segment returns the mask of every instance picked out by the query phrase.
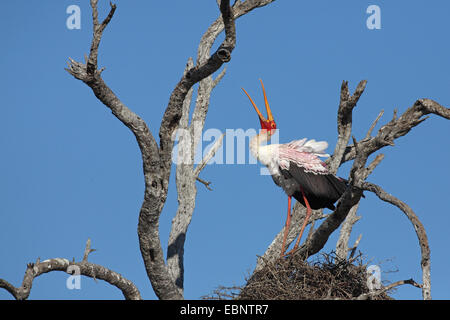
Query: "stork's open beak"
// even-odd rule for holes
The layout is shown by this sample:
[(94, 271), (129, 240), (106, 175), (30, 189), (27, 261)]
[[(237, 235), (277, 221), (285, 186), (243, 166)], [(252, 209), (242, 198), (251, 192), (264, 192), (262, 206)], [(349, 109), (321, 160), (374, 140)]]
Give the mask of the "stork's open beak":
[(266, 93), (262, 80), (260, 79), (261, 84), (263, 92), (266, 110), (267, 112), (268, 119), (264, 119), (266, 118), (263, 116), (258, 108), (248, 93), (242, 87), (242, 89), (248, 97), (253, 106), (259, 117), (261, 122), (272, 121), (274, 120), (271, 111), (267, 98)]

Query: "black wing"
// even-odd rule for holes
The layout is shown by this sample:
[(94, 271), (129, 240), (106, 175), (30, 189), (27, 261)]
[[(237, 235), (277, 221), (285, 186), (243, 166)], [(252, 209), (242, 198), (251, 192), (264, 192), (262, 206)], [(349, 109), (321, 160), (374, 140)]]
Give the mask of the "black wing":
[[(292, 178), (300, 185), (304, 192), (309, 204), (312, 209), (328, 208), (334, 211), (335, 207), (334, 204), (346, 190), (347, 184), (345, 180), (339, 178), (332, 174), (323, 174), (308, 172), (302, 167), (292, 162), (290, 162), (289, 170), (285, 170), (281, 169), (282, 174), (287, 178)], [(292, 195), (296, 200), (305, 205), (302, 193), (299, 189)]]

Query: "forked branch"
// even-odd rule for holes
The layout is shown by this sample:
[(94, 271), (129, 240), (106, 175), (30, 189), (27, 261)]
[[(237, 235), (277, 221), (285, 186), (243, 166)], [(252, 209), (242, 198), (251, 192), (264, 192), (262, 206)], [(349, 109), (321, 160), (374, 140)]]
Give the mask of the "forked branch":
[[(172, 165), (172, 153), (174, 144), (173, 135), (179, 126), (183, 113), (183, 107), (185, 100), (193, 85), (209, 77), (215, 72), (226, 62), (230, 61), (232, 52), (236, 43), (235, 19), (255, 8), (268, 4), (274, 0), (248, 0), (244, 2), (236, 1), (232, 8), (228, 0), (221, 0), (219, 6), (221, 15), (210, 31), (213, 36), (213, 41), (201, 49), (208, 52), (185, 72), (171, 94), (159, 130), (159, 145), (157, 144), (146, 123), (126, 106), (120, 100), (105, 83), (101, 76), (103, 69), (98, 70), (97, 60), (99, 44), (104, 31), (114, 14), (116, 6), (111, 4), (111, 9), (105, 20), (100, 24), (98, 20), (97, 0), (91, 0), (93, 27), (93, 34), (90, 53), (85, 63), (77, 62), (71, 59), (67, 71), (75, 77), (88, 85), (93, 91), (96, 97), (111, 110), (114, 115), (133, 132), (136, 138), (142, 155), (145, 184), (144, 198), (139, 215), (138, 232), (140, 248), (148, 277), (157, 296), (161, 299), (182, 299), (182, 276), (183, 268), (169, 271), (165, 262), (159, 234), (159, 219), (167, 197), (170, 176)], [(169, 252), (173, 253), (172, 248), (180, 248), (175, 253), (182, 258), (183, 245), (189, 217), (176, 238), (181, 241), (174, 247), (169, 243)], [(209, 55), (209, 50), (216, 37), (215, 33), (225, 29), (225, 39), (214, 54)], [(223, 71), (216, 79), (211, 81), (213, 88), (223, 76)], [(194, 184), (197, 176), (191, 175)], [(201, 39), (209, 41), (209, 37)], [(206, 113), (207, 109), (199, 111)], [(183, 209), (179, 212), (187, 212)]]

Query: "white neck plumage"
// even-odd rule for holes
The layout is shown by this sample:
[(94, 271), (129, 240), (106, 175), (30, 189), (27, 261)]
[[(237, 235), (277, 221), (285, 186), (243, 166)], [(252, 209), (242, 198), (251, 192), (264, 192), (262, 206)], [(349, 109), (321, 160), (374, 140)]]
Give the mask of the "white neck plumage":
[(259, 134), (254, 137), (250, 140), (249, 147), (252, 154), (255, 158), (259, 160), (262, 164), (267, 165), (271, 162), (273, 156), (275, 156), (274, 152), (274, 148), (278, 147), (278, 145), (270, 144), (272, 145), (261, 145), (266, 142), (270, 139), (270, 135), (268, 134), (267, 130), (261, 130)]

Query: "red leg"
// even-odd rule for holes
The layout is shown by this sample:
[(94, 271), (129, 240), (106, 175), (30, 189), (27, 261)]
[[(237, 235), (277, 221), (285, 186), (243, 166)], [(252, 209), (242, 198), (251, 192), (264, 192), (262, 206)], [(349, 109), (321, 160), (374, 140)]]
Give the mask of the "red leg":
[(286, 243), (287, 236), (288, 234), (291, 217), (291, 196), (288, 196), (288, 206), (287, 219), (286, 219), (284, 235), (283, 240), (281, 252), (281, 257), (283, 257), (286, 249), (285, 247)]
[(288, 254), (295, 251), (297, 248), (299, 244), (303, 233), (311, 214), (312, 210), (306, 197), (302, 188), (301, 187), (301, 191), (307, 210), (306, 216), (304, 220), (303, 224), (301, 228), (300, 233), (295, 244), (293, 248)]

